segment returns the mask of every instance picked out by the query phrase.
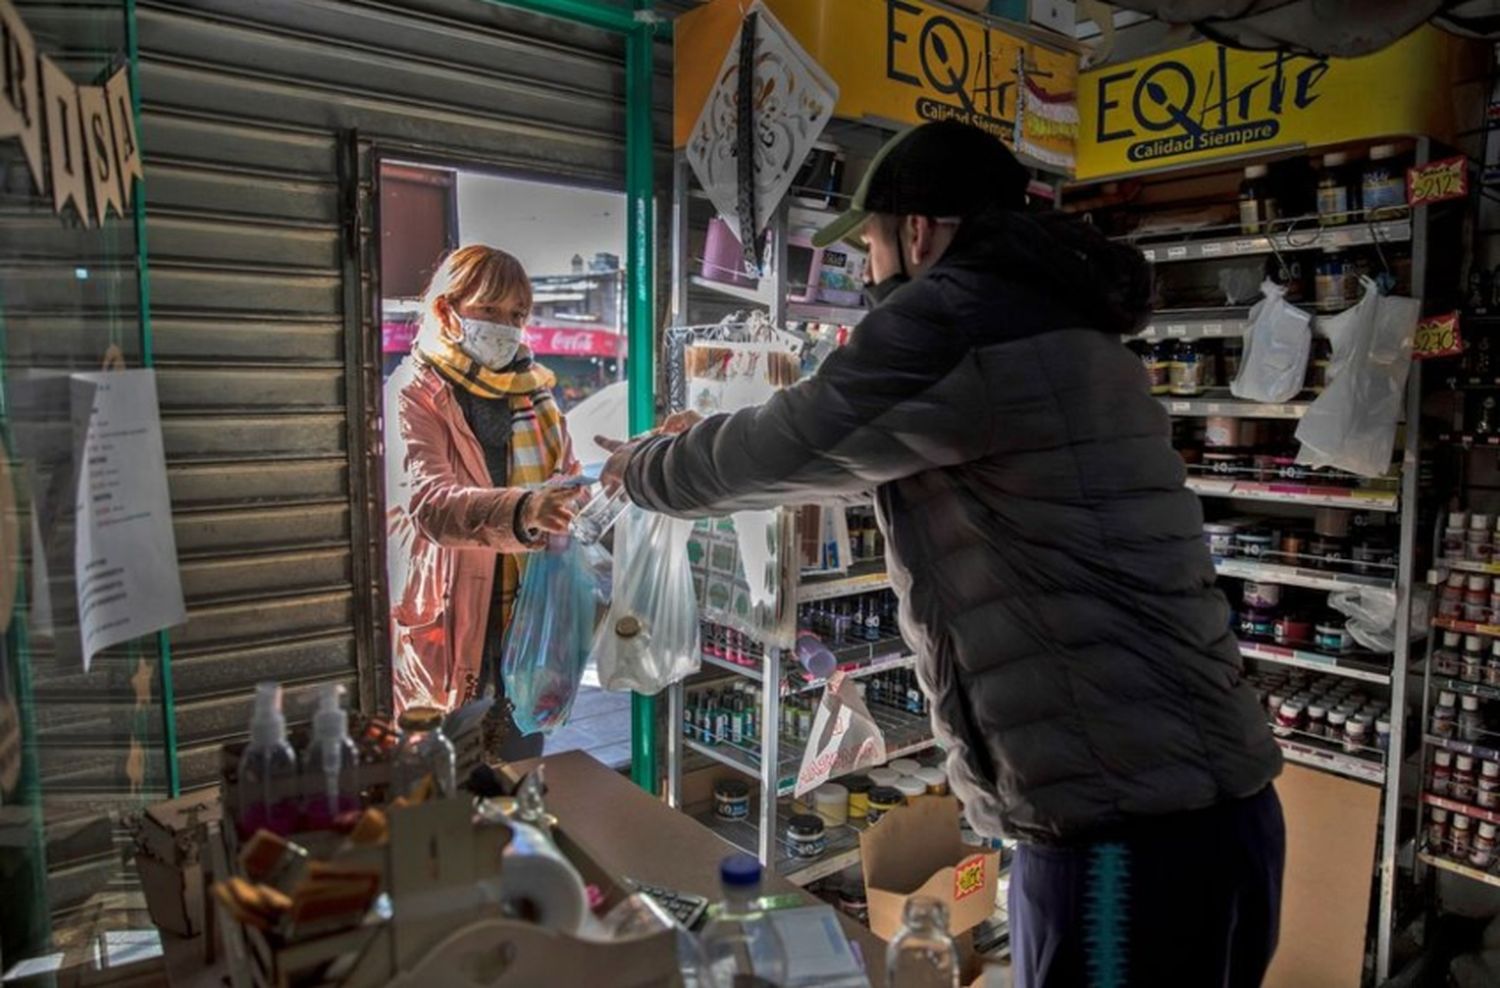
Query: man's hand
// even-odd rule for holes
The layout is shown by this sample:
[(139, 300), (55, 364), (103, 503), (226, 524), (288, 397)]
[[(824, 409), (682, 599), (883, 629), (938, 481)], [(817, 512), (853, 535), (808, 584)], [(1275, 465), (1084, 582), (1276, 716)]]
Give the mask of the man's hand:
[(686, 431), (703, 420), (703, 416), (694, 410), (685, 410), (670, 414), (656, 432), (660, 434), (675, 435)]
[(599, 481), (607, 491), (612, 494), (618, 491), (623, 484), (624, 471), (641, 440), (626, 441), (616, 440), (601, 436), (596, 436), (594, 442), (602, 448), (611, 452), (601, 472)]
[(584, 492), (578, 488), (566, 487), (543, 487), (534, 491), (526, 501), (521, 521), (522, 527), (529, 531), (537, 530), (551, 534), (566, 533), (576, 513), (578, 500)]

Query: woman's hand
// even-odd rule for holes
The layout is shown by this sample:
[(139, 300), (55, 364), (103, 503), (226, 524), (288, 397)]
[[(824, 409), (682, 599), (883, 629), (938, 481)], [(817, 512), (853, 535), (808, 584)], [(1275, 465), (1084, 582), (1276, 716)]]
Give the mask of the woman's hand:
[(544, 487), (534, 491), (526, 500), (521, 519), (522, 527), (529, 531), (539, 531), (551, 534), (559, 534), (567, 532), (577, 510), (577, 502), (584, 491), (577, 488), (557, 487)]

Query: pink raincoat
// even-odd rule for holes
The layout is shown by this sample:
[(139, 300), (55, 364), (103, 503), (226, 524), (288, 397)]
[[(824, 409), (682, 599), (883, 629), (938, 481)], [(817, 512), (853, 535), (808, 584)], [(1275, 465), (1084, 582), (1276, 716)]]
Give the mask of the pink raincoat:
[[(386, 383), (387, 544), (395, 711), (428, 703), (448, 710), (478, 695), (487, 619), (494, 592), (496, 554), (531, 551), (515, 534), (516, 513), (525, 492), (520, 488), (494, 487), (480, 444), (468, 425), (448, 383), (434, 368), (414, 358), (406, 359)], [(560, 473), (577, 472), (569, 444)]]

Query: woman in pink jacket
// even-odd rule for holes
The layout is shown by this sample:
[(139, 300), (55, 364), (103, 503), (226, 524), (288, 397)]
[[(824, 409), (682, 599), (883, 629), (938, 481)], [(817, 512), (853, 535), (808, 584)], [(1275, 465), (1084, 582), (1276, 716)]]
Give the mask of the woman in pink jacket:
[(388, 551), (395, 710), (427, 704), (449, 710), (484, 693), (491, 684), (499, 695), (501, 642), (518, 586), (524, 553), (540, 547), (547, 534), (567, 531), (579, 492), (545, 484), (578, 471), (562, 414), (550, 392), (555, 376), (533, 360), (521, 330), (531, 313), (532, 289), (521, 263), (504, 251), (476, 245), (452, 251), (435, 273), (424, 299), (423, 321), (413, 350), (386, 384)]

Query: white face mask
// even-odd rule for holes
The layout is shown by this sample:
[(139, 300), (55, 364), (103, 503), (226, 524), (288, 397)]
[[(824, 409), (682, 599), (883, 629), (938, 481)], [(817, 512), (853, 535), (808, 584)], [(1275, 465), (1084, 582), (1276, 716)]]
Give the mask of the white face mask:
[(488, 369), (494, 371), (501, 370), (513, 361), (524, 337), (523, 327), (460, 317), (462, 336), (457, 345), (461, 351)]

